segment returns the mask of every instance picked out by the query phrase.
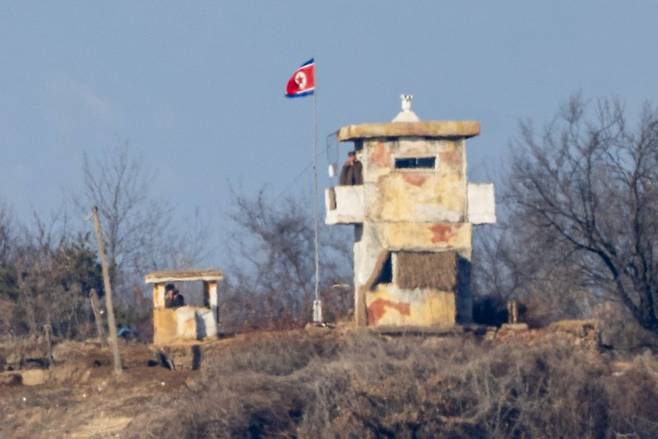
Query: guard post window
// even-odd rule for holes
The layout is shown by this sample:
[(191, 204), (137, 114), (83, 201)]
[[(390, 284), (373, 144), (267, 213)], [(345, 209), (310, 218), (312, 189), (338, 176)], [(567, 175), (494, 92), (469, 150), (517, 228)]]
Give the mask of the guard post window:
[(436, 157), (412, 157), (410, 158), (395, 158), (395, 169), (434, 169), (435, 167)]

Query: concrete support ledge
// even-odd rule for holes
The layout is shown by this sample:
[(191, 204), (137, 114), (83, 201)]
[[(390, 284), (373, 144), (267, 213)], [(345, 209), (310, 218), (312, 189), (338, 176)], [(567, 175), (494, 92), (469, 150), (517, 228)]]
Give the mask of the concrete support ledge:
[(369, 330), (382, 335), (395, 336), (405, 336), (409, 335), (416, 336), (436, 336), (440, 337), (447, 336), (460, 336), (466, 334), (470, 334), (478, 336), (483, 336), (493, 328), (489, 326), (477, 324), (468, 324), (464, 325), (457, 325), (449, 327), (440, 327), (432, 326), (428, 327), (416, 326), (388, 326), (370, 327)]
[(451, 336), (462, 335), (465, 331), (463, 327), (456, 325), (458, 326), (446, 327), (432, 327), (410, 326), (383, 326), (373, 327), (372, 330), (383, 335), (395, 335), (399, 336), (410, 335), (426, 336), (430, 335), (437, 336)]
[(328, 224), (354, 224), (363, 222), (365, 214), (364, 188), (361, 184), (357, 186), (338, 186), (326, 190), (325, 195), (326, 215), (325, 222)]

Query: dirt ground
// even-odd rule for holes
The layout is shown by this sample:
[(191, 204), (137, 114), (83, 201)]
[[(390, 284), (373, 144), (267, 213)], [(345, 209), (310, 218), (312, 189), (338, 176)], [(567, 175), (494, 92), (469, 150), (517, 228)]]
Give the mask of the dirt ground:
[[(35, 374), (45, 372), (50, 376), (45, 383), (38, 385), (0, 384), (0, 438), (68, 437), (75, 438), (106, 437), (118, 437), (119, 433), (139, 411), (146, 401), (176, 390), (186, 385), (186, 380), (193, 379), (198, 372), (190, 370), (170, 370), (157, 363), (155, 354), (149, 345), (134, 343), (123, 343), (120, 348), (124, 369), (123, 375), (117, 379), (112, 372), (111, 357), (109, 352), (96, 344), (67, 342), (56, 347), (55, 354), (56, 361), (50, 371), (35, 370)], [(216, 349), (225, 344), (218, 340)]]

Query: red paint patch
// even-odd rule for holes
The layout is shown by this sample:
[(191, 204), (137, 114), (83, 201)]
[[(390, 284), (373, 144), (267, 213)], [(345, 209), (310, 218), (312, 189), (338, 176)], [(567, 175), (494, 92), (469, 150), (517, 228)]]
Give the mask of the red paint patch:
[(455, 231), (451, 225), (437, 224), (429, 228), (433, 232), (432, 241), (434, 243), (442, 243), (446, 242), (455, 235)]
[(372, 159), (373, 163), (383, 167), (390, 167), (391, 159), (390, 155), (386, 149), (383, 142), (379, 141), (372, 155)]
[(410, 315), (410, 304), (406, 303), (394, 302), (389, 300), (383, 299), (377, 299), (371, 303), (367, 310), (368, 316), (368, 323), (371, 324), (376, 325), (377, 323), (386, 312), (386, 308), (392, 308), (398, 311), (402, 315)]
[(462, 156), (461, 151), (457, 150), (455, 151), (445, 151), (440, 153), (440, 159), (441, 163), (444, 163), (451, 166), (457, 166), (462, 164)]
[(408, 183), (417, 186), (422, 186), (425, 182), (427, 180), (427, 176), (421, 174), (415, 173), (404, 173), (403, 176), (404, 180)]

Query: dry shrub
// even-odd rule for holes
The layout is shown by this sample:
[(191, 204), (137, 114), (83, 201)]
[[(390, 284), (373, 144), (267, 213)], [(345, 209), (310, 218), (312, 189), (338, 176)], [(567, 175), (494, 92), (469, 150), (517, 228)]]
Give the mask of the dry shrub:
[(658, 334), (643, 329), (622, 306), (613, 302), (605, 302), (596, 308), (593, 313), (594, 317), (605, 322), (602, 326), (601, 337), (602, 344), (606, 347), (618, 351), (629, 351), (633, 352), (647, 348), (658, 349)]
[(615, 373), (608, 360), (599, 353), (574, 349), (573, 345), (556, 341), (533, 346), (508, 344), (490, 345), (466, 338), (383, 337), (367, 332), (355, 332), (340, 338), (331, 333), (315, 334), (291, 332), (248, 341), (217, 353), (215, 358), (210, 358), (199, 379), (185, 391), (151, 403), (152, 407), (133, 421), (135, 434), (168, 437), (524, 437), (613, 437), (618, 434), (640, 437), (657, 437), (658, 425), (653, 421), (658, 405), (658, 360), (649, 354), (636, 358), (623, 374)]

